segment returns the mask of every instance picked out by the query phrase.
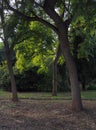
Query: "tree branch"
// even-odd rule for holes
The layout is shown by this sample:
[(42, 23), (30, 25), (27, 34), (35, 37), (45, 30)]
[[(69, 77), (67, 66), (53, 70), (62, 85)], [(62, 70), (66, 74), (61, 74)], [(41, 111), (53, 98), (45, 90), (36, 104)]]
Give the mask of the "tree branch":
[(33, 17), (28, 16), (17, 10), (10, 6), (8, 2), (6, 1), (8, 0), (4, 0), (7, 5), (8, 8), (15, 13), (20, 16), (27, 21), (36, 21), (40, 22), (46, 26), (50, 27), (51, 28), (57, 33), (58, 33), (58, 29), (52, 24), (51, 24), (47, 21), (41, 18), (36, 15)]
[(57, 0), (45, 0), (44, 5), (45, 6), (47, 6), (51, 8), (51, 9), (55, 9), (54, 8), (56, 4)]

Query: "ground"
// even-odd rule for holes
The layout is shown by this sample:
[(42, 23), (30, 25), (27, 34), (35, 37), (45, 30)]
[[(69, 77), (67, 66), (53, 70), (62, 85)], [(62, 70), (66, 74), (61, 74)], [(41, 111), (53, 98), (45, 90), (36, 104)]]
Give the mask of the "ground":
[(78, 112), (78, 113), (71, 110), (71, 101), (69, 100), (36, 100), (24, 99), (22, 100), (21, 100), (17, 103), (13, 103), (12, 101), (8, 100), (0, 100), (0, 130), (96, 130), (96, 101), (90, 100), (92, 101), (86, 100), (84, 100), (83, 103), (85, 110), (81, 112)]

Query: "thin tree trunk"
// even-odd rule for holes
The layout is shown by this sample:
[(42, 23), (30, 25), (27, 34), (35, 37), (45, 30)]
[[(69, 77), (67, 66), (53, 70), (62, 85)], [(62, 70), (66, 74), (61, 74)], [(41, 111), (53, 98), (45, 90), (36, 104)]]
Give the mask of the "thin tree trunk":
[(61, 51), (60, 46), (59, 44), (58, 48), (55, 59), (53, 65), (53, 85), (52, 94), (53, 96), (57, 96), (57, 63), (59, 58), (61, 54)]
[(84, 79), (81, 83), (82, 83), (82, 90), (85, 91), (86, 91), (86, 83)]
[(55, 61), (53, 64), (53, 85), (52, 92), (52, 96), (57, 96), (57, 63)]
[(5, 46), (6, 56), (8, 68), (11, 81), (11, 86), (12, 96), (12, 100), (16, 102), (17, 100), (18, 102), (18, 98), (16, 84), (15, 79), (13, 71), (11, 59), (10, 54), (10, 50), (9, 52), (8, 47), (7, 49), (5, 44)]
[(15, 79), (12, 67), (11, 59), (9, 46), (8, 42), (8, 38), (7, 34), (8, 32), (7, 25), (5, 21), (6, 21), (4, 15), (4, 1), (2, 0), (1, 3), (1, 8), (0, 12), (1, 10), (0, 14), (2, 26), (4, 38), (3, 42), (4, 42), (6, 56), (7, 62), (9, 73), (11, 79), (11, 83), (12, 97), (13, 102), (14, 101), (18, 101), (17, 91), (16, 86)]

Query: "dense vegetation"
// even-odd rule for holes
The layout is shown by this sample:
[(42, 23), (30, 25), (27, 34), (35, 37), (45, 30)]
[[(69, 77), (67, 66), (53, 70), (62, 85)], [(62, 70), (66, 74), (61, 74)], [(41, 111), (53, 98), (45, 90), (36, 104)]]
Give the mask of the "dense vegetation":
[(14, 101), (18, 100), (17, 91), (48, 92), (52, 92), (53, 95), (57, 95), (57, 91), (58, 92), (72, 91), (72, 106), (74, 110), (82, 110), (82, 102), (80, 96), (80, 90), (96, 90), (96, 66), (95, 68), (96, 60), (96, 8), (96, 2), (92, 0), (92, 1), (88, 0), (84, 1), (84, 0), (80, 1), (72, 0), (64, 0), (59, 1), (55, 0), (51, 1), (51, 0), (42, 0), (37, 1), (33, 0), (33, 1), (28, 0), (24, 1), (22, 0), (18, 1), (4, 0), (0, 0), (0, 37), (2, 40), (0, 44), (0, 87), (5, 90), (12, 91)]

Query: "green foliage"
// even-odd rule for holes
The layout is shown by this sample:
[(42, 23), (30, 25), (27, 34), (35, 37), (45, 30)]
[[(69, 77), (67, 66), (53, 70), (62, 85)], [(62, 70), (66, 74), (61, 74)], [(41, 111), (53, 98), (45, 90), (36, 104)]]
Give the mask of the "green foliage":
[(22, 92), (27, 91), (37, 92), (40, 91), (51, 91), (51, 82), (48, 76), (44, 74), (37, 74), (37, 69), (35, 68), (31, 69), (30, 69), (26, 71), (22, 72), (22, 74), (18, 73), (15, 74), (15, 75), (17, 86), (18, 91), (24, 91)]
[[(51, 29), (47, 28), (43, 25), (37, 22), (26, 22), (17, 15), (13, 13), (11, 14), (10, 12), (10, 16), (6, 17), (6, 23), (5, 21), (6, 31), (6, 35), (8, 39), (9, 46), (10, 48), (14, 41), (14, 44), (21, 42), (15, 46), (16, 56), (16, 64), (15, 69), (14, 69), (17, 82), (18, 90), (25, 90), (30, 89), (35, 91), (36, 90), (50, 91), (51, 89), (51, 79), (52, 79), (50, 71), (52, 71), (51, 69), (51, 65), (54, 59), (58, 43), (57, 36), (53, 33)], [(63, 12), (64, 10), (66, 14), (65, 20), (67, 16), (68, 18), (72, 15), (72, 22), (70, 26), (69, 33), (69, 39), (72, 44), (70, 46), (72, 49), (72, 54), (74, 47), (74, 43), (79, 44), (78, 47), (78, 53), (79, 65), (78, 65), (81, 72), (79, 77), (84, 77), (82, 76), (83, 74), (86, 78), (87, 84), (90, 79), (94, 78), (95, 76), (93, 77), (92, 72), (95, 75), (95, 70), (92, 64), (96, 63), (94, 59), (95, 59), (96, 54), (94, 53), (96, 44), (96, 5), (94, 1), (88, 0), (66, 0), (64, 1), (62, 0), (57, 2), (56, 6), (56, 10), (59, 15), (64, 15)], [(29, 16), (34, 16), (38, 15), (41, 18), (45, 19), (51, 23), (54, 24), (53, 22), (38, 5), (34, 4), (34, 1), (27, 0), (25, 1), (17, 1), (16, 5), (20, 8), (18, 10), (25, 14)], [(1, 86), (9, 86), (10, 82), (9, 81), (10, 78), (8, 72), (7, 67), (4, 62), (0, 67), (1, 76), (0, 77), (0, 82)], [(59, 89), (64, 91), (63, 86), (65, 86), (65, 89), (69, 89), (67, 85), (69, 85), (68, 83), (68, 79), (65, 78), (63, 72), (59, 77), (60, 85)], [(58, 63), (62, 65), (63, 67), (64, 60), (61, 56), (58, 62)], [(31, 76), (35, 75), (37, 79), (35, 79)], [(69, 1), (71, 3), (68, 8)], [(66, 3), (65, 8), (64, 6), (64, 2)], [(63, 79), (61, 75), (63, 75)], [(31, 82), (36, 81), (33, 83)], [(36, 70), (33, 69), (36, 68)]]
[(25, 69), (26, 70), (33, 67), (38, 67), (38, 72), (47, 72), (50, 65), (52, 63), (55, 52), (56, 45), (55, 38), (54, 39), (55, 34), (48, 28), (47, 28), (39, 23), (32, 23), (34, 22), (30, 23), (30, 27), (32, 31), (32, 36), (27, 40), (26, 40), (23, 42), (15, 46), (16, 54), (17, 61), (16, 62), (16, 66), (22, 73)]
[(2, 64), (0, 66), (0, 85), (2, 89), (6, 90), (10, 90), (10, 80), (9, 71), (8, 70), (6, 61), (2, 62)]
[(96, 82), (94, 83), (90, 83), (92, 84), (87, 85), (87, 90), (96, 90)]
[[(70, 26), (69, 39), (72, 44), (77, 44), (78, 48), (78, 58), (87, 58), (92, 55), (92, 52), (94, 47), (96, 43), (96, 34), (95, 25), (96, 21), (94, 20), (96, 20), (94, 16), (92, 18), (88, 19), (86, 15), (80, 15), (79, 17), (79, 14), (76, 18), (76, 19), (73, 20)], [(74, 49), (74, 45), (71, 46), (72, 50)]]
[(2, 43), (0, 43), (0, 65), (1, 63), (1, 62), (5, 60), (6, 59), (5, 56), (4, 44)]
[[(36, 68), (30, 69), (26, 71), (25, 71), (21, 74), (15, 67), (13, 68), (16, 81), (17, 89), (19, 91), (51, 91), (52, 87), (51, 89), (51, 81), (52, 83), (50, 75), (44, 74), (37, 74), (37, 70)], [(11, 87), (9, 72), (8, 70), (6, 61), (2, 62), (2, 65), (0, 65), (0, 89), (7, 90), (5, 91), (10, 91)]]

